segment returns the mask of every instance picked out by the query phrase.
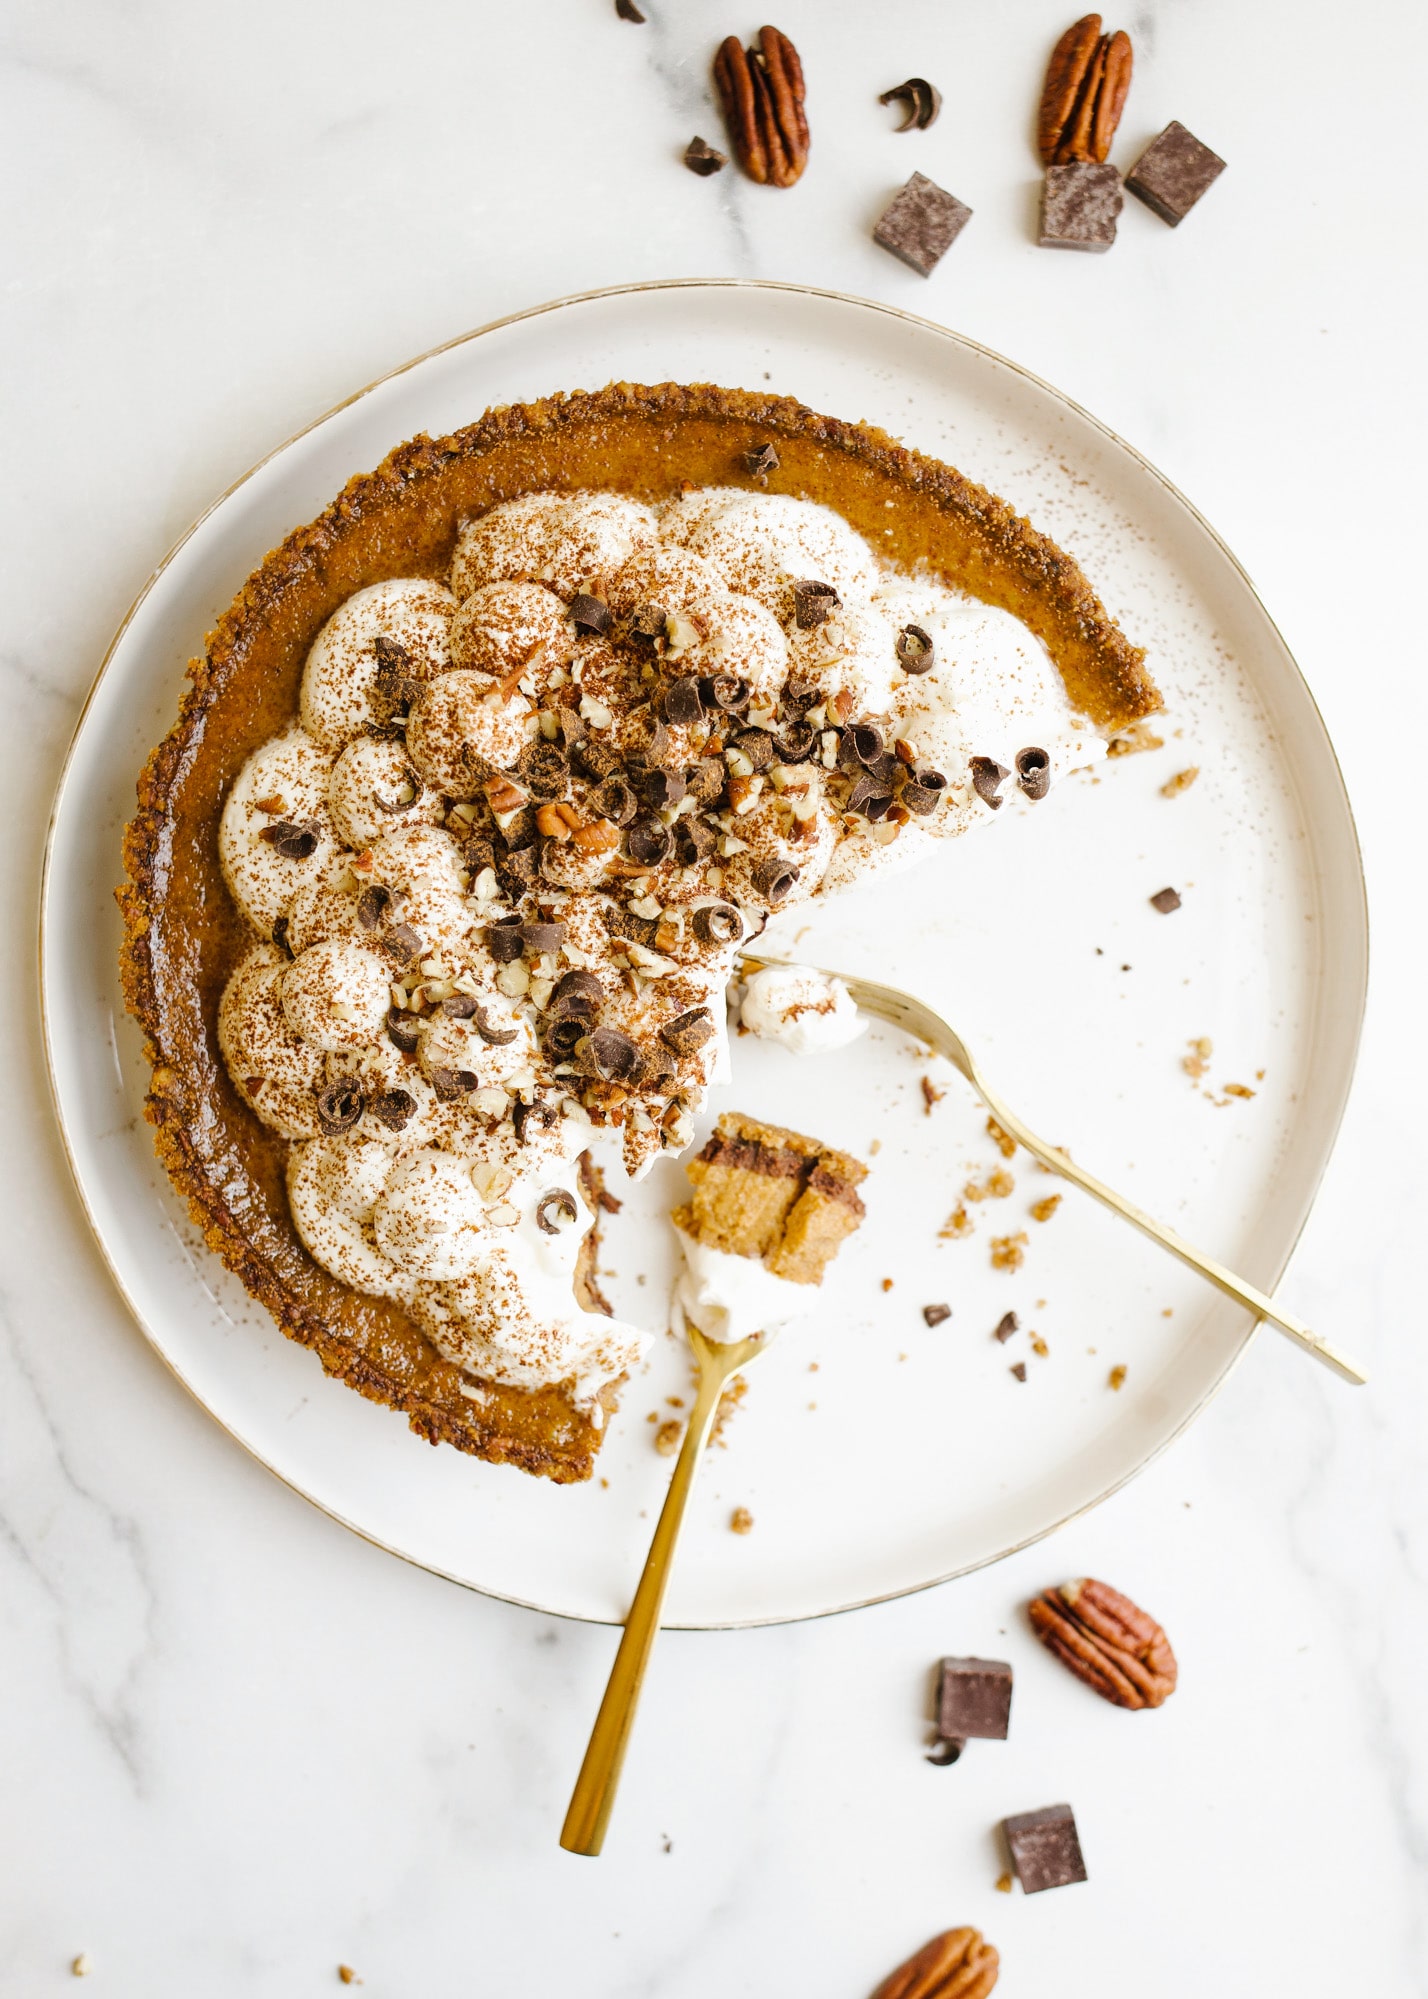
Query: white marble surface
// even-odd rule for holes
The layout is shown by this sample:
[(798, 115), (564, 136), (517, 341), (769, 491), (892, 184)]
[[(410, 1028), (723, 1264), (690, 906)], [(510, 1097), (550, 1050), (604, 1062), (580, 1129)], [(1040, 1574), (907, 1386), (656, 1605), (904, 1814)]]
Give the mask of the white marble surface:
[[(1416, 605), (1422, 450), (1419, 86), (1428, 40), (1421, 9), (1367, 0), (1352, 21), (1327, 6), (1143, 0), (1129, 20), (1139, 63), (1117, 162), (1176, 115), (1231, 161), (1225, 178), (1178, 233), (1131, 203), (1110, 258), (1038, 252), (1028, 127), (1045, 50), (1071, 10), (1036, 0), (978, 9), (920, 0), (881, 9), (788, 0), (778, 15), (808, 64), (815, 159), (792, 195), (685, 175), (676, 156), (693, 131), (719, 139), (704, 80), (713, 45), (738, 20), (706, 0), (645, 0), (648, 27), (620, 24), (607, 0), (141, 4), (15, 4), (3, 28), (6, 455), (4, 987), (7, 1005), (3, 1443), (0, 1988), (32, 1996), (59, 1989), (82, 1950), (101, 1991), (141, 1999), (319, 1992), (350, 1962), (373, 1993), (814, 1994), (861, 1999), (898, 1958), (948, 1922), (975, 1921), (1002, 1947), (1008, 1995), (1428, 1993), (1428, 1744), (1420, 1680), (1428, 1648), (1420, 1255), (1423, 671)], [(549, 296), (630, 279), (732, 272), (865, 292), (940, 318), (1048, 376), (1158, 460), (1240, 552), (1297, 652), (1338, 745), (1360, 819), (1375, 920), (1375, 983), (1356, 1098), (1287, 1293), (1375, 1370), (1354, 1395), (1265, 1337), (1196, 1430), (1118, 1499), (1039, 1549), (957, 1585), (828, 1624), (664, 1642), (606, 1857), (579, 1862), (554, 1841), (613, 1639), (467, 1596), (348, 1537), (248, 1463), (171, 1381), (129, 1323), (87, 1238), (51, 1125), (35, 1018), (33, 916), (47, 805), (82, 693), (133, 591), (191, 517), (272, 443), (380, 371), (459, 330)], [(1096, 1704), (1030, 1643), (1018, 1607), (1045, 1580), (1089, 1570), (1117, 1581), (1164, 1617), (1182, 1659), (1183, 1689), (1161, 1714), (1131, 1717)], [(943, 1650), (1010, 1656), (1020, 1689), (1014, 1738), (937, 1772), (919, 1757), (926, 1669)], [(1076, 1803), (1093, 1881), (1034, 1901), (996, 1895), (995, 1819), (1064, 1796)], [(870, 219), (915, 165), (971, 203), (975, 221), (927, 284), (870, 244)], [(931, 134), (898, 139), (874, 95), (911, 71), (934, 77), (947, 105)]]

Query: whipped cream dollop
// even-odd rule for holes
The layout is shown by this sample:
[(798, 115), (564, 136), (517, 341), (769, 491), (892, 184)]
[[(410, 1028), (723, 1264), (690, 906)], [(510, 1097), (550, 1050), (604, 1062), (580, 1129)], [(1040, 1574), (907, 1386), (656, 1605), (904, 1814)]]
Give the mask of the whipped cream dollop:
[(770, 1339), (807, 1316), (816, 1301), (817, 1287), (795, 1282), (770, 1272), (758, 1258), (729, 1253), (702, 1242), (681, 1229), (675, 1229), (682, 1259), (672, 1295), (672, 1330), (683, 1336), (685, 1317), (711, 1340), (728, 1344), (760, 1333)]
[(858, 1009), (844, 981), (810, 967), (793, 964), (768, 965), (747, 980), (740, 1007), (740, 1025), (760, 1038), (778, 1042), (796, 1054), (825, 1053), (845, 1047), (865, 1031), (869, 1021)]
[[(447, 577), (396, 577), (359, 590), (330, 615), (307, 654), (297, 715), (244, 764), (223, 806), (218, 846), (227, 884), (253, 935), (219, 1006), (218, 1043), (236, 1090), (287, 1141), (290, 1206), (300, 1237), (321, 1266), (358, 1290), (400, 1301), (450, 1361), (474, 1377), (525, 1386), (562, 1383), (585, 1405), (638, 1360), (647, 1337), (576, 1303), (572, 1276), (588, 1223), (575, 1162), (601, 1132), (617, 1140), (632, 1174), (691, 1143), (695, 1113), (729, 1061), (724, 997), (740, 946), (774, 912), (905, 864), (1020, 799), (1034, 805), (1067, 773), (1103, 753), (1102, 738), (1071, 706), (1050, 653), (1020, 621), (935, 579), (897, 571), (832, 510), (788, 496), (714, 486), (650, 505), (615, 492), (530, 493), (463, 525)], [(681, 1307), (718, 1338), (774, 1328), (802, 1312), (802, 1289), (743, 1259), (686, 1244)], [(748, 982), (742, 1024), (801, 1052), (844, 1046), (863, 1025), (845, 989), (806, 968), (779, 966)]]

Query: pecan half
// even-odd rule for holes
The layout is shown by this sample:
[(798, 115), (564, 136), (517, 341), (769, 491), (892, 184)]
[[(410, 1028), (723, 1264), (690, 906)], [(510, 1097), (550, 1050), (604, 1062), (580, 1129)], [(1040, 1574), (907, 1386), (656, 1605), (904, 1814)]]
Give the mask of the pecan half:
[(1120, 121), (1132, 75), (1133, 55), (1130, 39), (1124, 31), (1103, 35), (1100, 14), (1089, 14), (1072, 25), (1058, 41), (1049, 62), (1038, 115), (1037, 147), (1046, 166), (1087, 160), (1104, 164)]
[(787, 188), (795, 184), (805, 170), (809, 149), (809, 134), (805, 108), (805, 86), (801, 63), (794, 45), (776, 27), (764, 26), (753, 48), (746, 51), (735, 36), (728, 36), (718, 50), (714, 65), (714, 78), (738, 164), (756, 182)]
[(936, 1937), (882, 1982), (872, 1999), (986, 1999), (998, 1981), (999, 1953), (972, 1927), (958, 1927)]
[(1028, 1612), (1035, 1634), (1082, 1682), (1114, 1704), (1134, 1710), (1161, 1705), (1176, 1688), (1178, 1671), (1175, 1656), (1163, 1629), (1130, 1600), (1100, 1580), (1079, 1578), (1047, 1591), (1029, 1605)]

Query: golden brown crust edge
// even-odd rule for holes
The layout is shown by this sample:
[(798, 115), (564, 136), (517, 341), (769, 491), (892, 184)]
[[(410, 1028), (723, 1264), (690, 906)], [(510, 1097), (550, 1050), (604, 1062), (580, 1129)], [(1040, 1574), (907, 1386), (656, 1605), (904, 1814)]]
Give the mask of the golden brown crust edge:
[[(795, 458), (826, 454), (871, 481), (896, 483), (918, 516), (894, 552), (904, 561), (929, 560), (964, 587), (1012, 609), (1042, 637), (1061, 671), (1073, 703), (1104, 728), (1121, 728), (1161, 706), (1142, 652), (1121, 634), (1076, 562), (991, 492), (871, 427), (823, 416), (790, 399), (704, 385), (617, 385), (499, 408), (447, 438), (416, 437), (396, 448), (373, 472), (356, 476), (316, 519), (290, 533), (250, 576), (188, 669), (189, 679), (174, 726), (149, 757), (138, 781), (138, 811), (123, 835), (124, 885), (115, 892), (125, 921), (120, 975), (127, 1007), (143, 1028), (154, 1075), (146, 1106), (159, 1156), (207, 1243), (292, 1339), (316, 1350), (324, 1369), (370, 1398), (403, 1411), (416, 1433), (494, 1462), (510, 1462), (559, 1481), (589, 1478), (601, 1434), (590, 1424), (563, 1455), (540, 1450), (474, 1413), (469, 1418), (407, 1389), (292, 1294), (270, 1262), (255, 1250), (194, 1145), (185, 1079), (171, 1063), (148, 938), (163, 895), (159, 861), (173, 788), (181, 779), (209, 709), (241, 664), (246, 648), (300, 583), (327, 568), (356, 524), (400, 511), (452, 464), (512, 444), (557, 445), (561, 435), (629, 421), (737, 426), (741, 449), (783, 442)], [(956, 569), (936, 560), (949, 533), (959, 546)], [(769, 489), (799, 491), (796, 461), (787, 484), (774, 473)], [(731, 455), (729, 483), (752, 483)]]

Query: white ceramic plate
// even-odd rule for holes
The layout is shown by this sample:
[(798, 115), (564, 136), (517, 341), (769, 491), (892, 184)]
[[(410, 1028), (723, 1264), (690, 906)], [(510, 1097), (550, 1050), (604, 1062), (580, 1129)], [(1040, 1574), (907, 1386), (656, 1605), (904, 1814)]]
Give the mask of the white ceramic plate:
[[(458, 428), (491, 405), (621, 378), (771, 387), (840, 417), (870, 420), (994, 488), (1079, 557), (1110, 609), (1141, 644), (1167, 700), (1163, 750), (1114, 761), (1033, 808), (1019, 801), (920, 871), (788, 920), (804, 956), (914, 987), (950, 1017), (1027, 1119), (1134, 1199), (1268, 1289), (1281, 1276), (1328, 1158), (1353, 1068), (1367, 968), (1359, 853), (1340, 774), (1310, 693), (1243, 571), (1192, 507), (1136, 453), (1048, 386), (954, 333), (873, 303), (795, 288), (720, 281), (636, 287), (571, 299), (466, 336), (378, 383), (275, 452), (215, 505), (161, 565), (115, 640), (83, 716), (56, 804), (43, 906), (43, 999), (56, 1101), (83, 1201), (123, 1294), (153, 1345), (226, 1431), (303, 1495), (383, 1547), (472, 1587), (564, 1615), (616, 1621), (627, 1604), (670, 1467), (652, 1437), (688, 1384), (681, 1347), (661, 1339), (647, 1375), (630, 1383), (592, 1484), (564, 1489), (419, 1444), (399, 1417), (324, 1379), (198, 1244), (154, 1156), (140, 1111), (146, 1070), (117, 985), (119, 843), (141, 761), (173, 719), (184, 663), (264, 551), (408, 435)], [(1191, 1420), (1224, 1379), (1251, 1332), (1247, 1317), (1072, 1189), (1045, 1223), (1029, 1214), (1057, 1183), (1017, 1158), (1014, 1193), (971, 1205), (971, 1238), (938, 1239), (964, 1184), (1003, 1164), (967, 1091), (945, 1074), (946, 1097), (926, 1114), (918, 1050), (879, 1031), (844, 1056), (799, 1062), (763, 1045), (736, 1044), (734, 1086), (715, 1098), (811, 1131), (870, 1160), (867, 1224), (842, 1255), (811, 1322), (764, 1359), (697, 1492), (669, 1604), (671, 1623), (709, 1627), (807, 1617), (909, 1591), (1001, 1557), (1111, 1493)], [(678, 1165), (662, 1163), (608, 1229), (616, 1309), (663, 1327), (668, 1250), (661, 1217), (685, 1184)], [(993, 1270), (990, 1237), (1026, 1234), (1023, 1268)], [(1215, 1044), (1202, 1084), (1181, 1069), (1189, 1040)], [(1147, 899), (1169, 884), (1185, 904), (1167, 919)], [(1199, 781), (1171, 800), (1160, 786), (1191, 764)], [(1003, 1346), (990, 1333), (1008, 1309), (1023, 1329)], [(949, 1302), (952, 1318), (929, 1330), (921, 1306)], [(755, 1515), (752, 1534), (727, 1531), (737, 1505)]]

